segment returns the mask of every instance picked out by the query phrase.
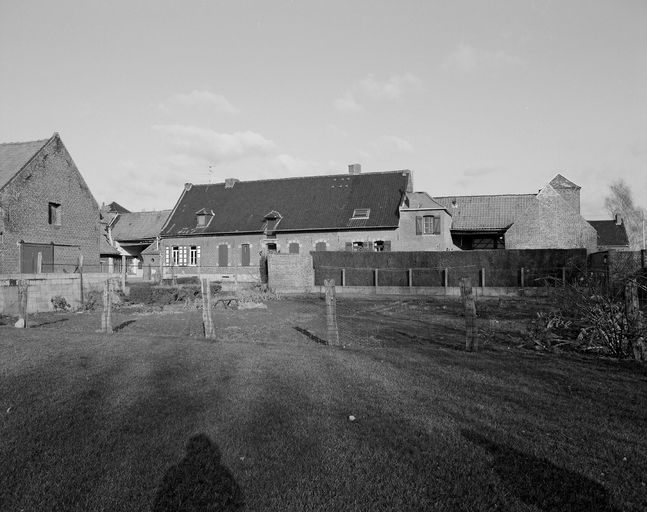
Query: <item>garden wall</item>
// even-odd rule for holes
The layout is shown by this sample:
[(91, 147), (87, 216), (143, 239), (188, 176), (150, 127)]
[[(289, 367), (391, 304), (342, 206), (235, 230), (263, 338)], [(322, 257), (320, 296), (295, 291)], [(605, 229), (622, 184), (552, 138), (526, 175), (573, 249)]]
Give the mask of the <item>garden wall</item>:
[(20, 280), (28, 281), (28, 291), (27, 314), (53, 310), (52, 298), (58, 296), (65, 298), (72, 308), (82, 307), (81, 294), (81, 282), (83, 286), (84, 299), (87, 300), (91, 292), (101, 292), (106, 279), (112, 279), (118, 290), (121, 286), (121, 280), (119, 274), (93, 273), (75, 274), (8, 274), (0, 275), (0, 314), (12, 316), (18, 315), (18, 284)]
[(347, 286), (440, 287), (458, 287), (461, 278), (471, 277), (473, 285), (489, 287), (528, 287), (545, 286), (549, 281), (574, 280), (586, 267), (586, 249), (531, 249), (525, 250), (426, 252), (312, 252), (315, 286), (323, 286), (325, 279), (334, 279), (336, 284)]

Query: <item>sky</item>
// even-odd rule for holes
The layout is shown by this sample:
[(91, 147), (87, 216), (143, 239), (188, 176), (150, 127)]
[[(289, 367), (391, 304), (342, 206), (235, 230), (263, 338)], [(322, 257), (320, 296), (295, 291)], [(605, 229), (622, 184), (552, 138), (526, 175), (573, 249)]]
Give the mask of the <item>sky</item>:
[(647, 205), (647, 0), (293, 0), (39, 0), (0, 0), (0, 143), (46, 139), (57, 131), (99, 204), (115, 201), (134, 212), (174, 208), (185, 183), (219, 183), (228, 178), (250, 180), (347, 173), (349, 164), (360, 163), (364, 172), (411, 169), (415, 189), (436, 196), (535, 193), (559, 173), (581, 187), (581, 211), (588, 220), (610, 218), (603, 205), (611, 181), (625, 179), (638, 205)]

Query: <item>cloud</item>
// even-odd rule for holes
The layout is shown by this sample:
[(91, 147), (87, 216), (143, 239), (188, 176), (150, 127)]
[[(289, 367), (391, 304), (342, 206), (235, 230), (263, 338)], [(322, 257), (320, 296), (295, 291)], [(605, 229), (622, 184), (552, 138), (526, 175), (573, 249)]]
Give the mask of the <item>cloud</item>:
[(402, 76), (393, 76), (385, 81), (377, 81), (371, 73), (357, 84), (357, 88), (371, 97), (375, 99), (387, 98), (388, 99), (398, 99), (404, 92), (421, 90), (422, 85), (422, 81), (409, 72)]
[(235, 107), (223, 96), (205, 90), (201, 91), (195, 90), (188, 94), (173, 94), (167, 103), (171, 105), (163, 104), (159, 105), (160, 109), (167, 113), (173, 111), (176, 106), (182, 107), (190, 109), (196, 107), (210, 110), (214, 112), (222, 112), (232, 114), (236, 114), (239, 110)]
[(251, 156), (267, 155), (277, 148), (276, 144), (257, 133), (249, 131), (230, 134), (217, 132), (192, 126), (174, 125), (156, 125), (151, 128), (159, 134), (162, 138), (176, 153), (175, 158), (184, 157), (195, 159), (201, 159), (212, 164), (242, 159)]
[(466, 177), (478, 177), (487, 175), (497, 171), (499, 166), (493, 165), (483, 165), (481, 166), (476, 166), (465, 169), (462, 174)]
[(466, 74), (474, 73), (484, 69), (493, 69), (524, 64), (521, 59), (509, 55), (502, 50), (494, 52), (480, 49), (464, 44), (460, 44), (457, 49), (448, 55), (443, 64), (443, 68), (448, 69), (455, 69)]
[(414, 152), (413, 146), (407, 141), (395, 136), (384, 135), (366, 145), (366, 149), (359, 151), (358, 156), (364, 160), (383, 160), (396, 155), (405, 154)]
[(380, 100), (384, 99), (389, 100), (398, 100), (404, 93), (420, 91), (422, 88), (422, 81), (410, 72), (400, 76), (395, 75), (384, 81), (378, 81), (371, 73), (367, 77), (354, 83), (350, 89), (346, 91), (342, 97), (334, 101), (333, 104), (336, 110), (342, 112), (356, 111), (361, 109), (361, 105), (356, 101), (355, 96), (358, 95), (369, 99)]
[(336, 110), (340, 112), (348, 112), (360, 110), (360, 106), (356, 102), (353, 95), (350, 91), (347, 91), (342, 97), (335, 100), (333, 104)]

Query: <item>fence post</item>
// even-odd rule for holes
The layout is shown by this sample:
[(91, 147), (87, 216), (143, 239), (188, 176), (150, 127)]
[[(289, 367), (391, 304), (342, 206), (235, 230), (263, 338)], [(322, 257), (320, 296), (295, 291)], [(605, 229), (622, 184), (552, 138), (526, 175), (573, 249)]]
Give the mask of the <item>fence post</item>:
[(37, 274), (42, 274), (42, 252), (38, 252), (37, 257)]
[(486, 278), (486, 270), (485, 268), (481, 268), (481, 287), (484, 288), (485, 288)]
[(28, 280), (20, 280), (18, 284), (18, 295), (19, 317), (16, 327), (21, 328), (27, 328), (28, 324), (27, 314), (28, 294)]
[(339, 337), (336, 313), (336, 306), (335, 283), (334, 279), (324, 280), (324, 282), (326, 293), (326, 307), (327, 315), (326, 313), (327, 325), (327, 341), (328, 345), (339, 345)]
[(346, 286), (346, 269), (344, 268), (342, 268), (341, 273), (341, 286)]
[(412, 269), (408, 269), (408, 284), (409, 288), (412, 288), (413, 286), (413, 274)]
[(374, 269), (374, 273), (375, 287), (377, 288), (379, 286), (378, 281), (378, 269)]
[(111, 310), (112, 302), (113, 284), (111, 279), (107, 279), (104, 283), (103, 292), (103, 304), (102, 319), (101, 332), (109, 333), (113, 333)]
[(78, 259), (78, 264), (77, 264), (80, 280), (79, 278), (80, 290), (80, 300), (81, 306), (84, 306), (84, 297), (83, 274), (83, 254), (79, 254)]
[(525, 274), (524, 267), (521, 267), (521, 288), (524, 288), (525, 284)]
[(202, 303), (203, 309), (203, 320), (204, 334), (205, 338), (212, 339), (216, 339), (212, 316), (210, 287), (208, 278), (203, 278), (201, 281)]
[(563, 266), (561, 270), (562, 278), (562, 287), (565, 287), (566, 285), (566, 268), (564, 267)]
[(472, 287), (471, 278), (467, 277), (460, 280), (460, 288), (466, 326), (466, 351), (478, 351), (478, 344), (476, 322), (476, 311), (474, 299), (472, 292)]
[(630, 337), (628, 347), (629, 355), (633, 357), (636, 361), (644, 361), (647, 357), (647, 353), (645, 343), (645, 338), (642, 334), (644, 330), (644, 315), (640, 310), (640, 304), (638, 296), (638, 286), (636, 280), (630, 279), (625, 286), (625, 306), (627, 319), (634, 324), (635, 338)]
[(446, 266), (444, 269), (444, 292), (446, 296), (448, 292), (448, 269)]
[(125, 295), (126, 289), (126, 256), (122, 254), (122, 258), (121, 279), (121, 284), (122, 290)]

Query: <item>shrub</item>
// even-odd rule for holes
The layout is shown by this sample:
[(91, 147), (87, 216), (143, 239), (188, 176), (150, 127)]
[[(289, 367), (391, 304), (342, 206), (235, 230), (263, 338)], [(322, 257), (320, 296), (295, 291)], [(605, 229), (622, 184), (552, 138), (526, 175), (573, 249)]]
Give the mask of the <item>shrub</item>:
[(72, 308), (71, 307), (71, 306), (63, 296), (58, 295), (51, 298), (51, 302), (53, 305), (55, 311), (66, 311)]

